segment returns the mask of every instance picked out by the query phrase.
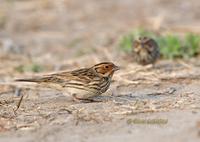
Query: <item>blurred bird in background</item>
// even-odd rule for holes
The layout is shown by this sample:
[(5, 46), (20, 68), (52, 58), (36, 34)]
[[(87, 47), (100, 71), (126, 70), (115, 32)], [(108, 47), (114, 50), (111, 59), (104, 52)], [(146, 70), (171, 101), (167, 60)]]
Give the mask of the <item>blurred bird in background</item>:
[(134, 59), (135, 62), (141, 65), (143, 65), (154, 64), (159, 57), (160, 56), (159, 47), (155, 40), (151, 38), (147, 37), (139, 37), (139, 38), (133, 41), (132, 51), (132, 55)]

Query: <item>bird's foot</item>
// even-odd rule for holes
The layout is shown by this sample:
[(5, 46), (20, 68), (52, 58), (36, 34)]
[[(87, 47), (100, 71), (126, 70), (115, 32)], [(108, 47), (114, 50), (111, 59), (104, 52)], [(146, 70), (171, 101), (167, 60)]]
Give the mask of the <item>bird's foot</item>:
[(76, 94), (71, 95), (73, 96), (73, 101), (76, 102), (90, 103), (95, 102), (102, 102), (102, 100), (98, 100), (91, 97), (92, 98), (81, 98), (76, 96)]

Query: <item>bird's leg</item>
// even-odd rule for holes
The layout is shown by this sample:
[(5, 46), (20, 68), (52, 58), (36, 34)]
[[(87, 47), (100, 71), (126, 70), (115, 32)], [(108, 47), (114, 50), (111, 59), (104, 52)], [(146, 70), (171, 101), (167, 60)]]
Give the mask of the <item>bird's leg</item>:
[(96, 100), (92, 98), (81, 98), (77, 97), (77, 95), (76, 94), (72, 94), (73, 98), (73, 99), (76, 103), (77, 101), (80, 102), (90, 103), (93, 102), (103, 102), (100, 100)]

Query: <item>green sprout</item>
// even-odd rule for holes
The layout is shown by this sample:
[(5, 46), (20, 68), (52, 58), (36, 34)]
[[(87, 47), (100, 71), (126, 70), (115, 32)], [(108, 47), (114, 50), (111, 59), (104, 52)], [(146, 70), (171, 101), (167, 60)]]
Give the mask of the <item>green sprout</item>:
[(44, 69), (42, 66), (34, 63), (35, 64), (24, 65), (20, 65), (15, 68), (16, 71), (21, 73), (28, 72), (33, 72), (37, 73), (43, 71)]

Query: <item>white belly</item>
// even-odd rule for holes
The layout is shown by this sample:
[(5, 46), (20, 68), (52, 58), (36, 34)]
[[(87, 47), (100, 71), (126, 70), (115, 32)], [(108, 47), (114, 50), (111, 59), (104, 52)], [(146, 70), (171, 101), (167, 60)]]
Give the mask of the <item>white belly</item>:
[(64, 95), (68, 96), (72, 96), (74, 95), (78, 98), (85, 99), (97, 96), (101, 94), (100, 92), (92, 90), (90, 91), (80, 89), (68, 87), (63, 87), (57, 84), (52, 83), (48, 83), (48, 84), (45, 83), (40, 85), (44, 86), (42, 87), (54, 89), (59, 91), (63, 93)]
[(85, 99), (93, 97), (100, 95), (100, 93), (96, 92), (89, 91), (73, 88), (66, 88), (65, 90), (65, 94), (69, 96), (70, 94), (70, 96), (74, 96), (74, 94), (77, 98), (84, 99)]

